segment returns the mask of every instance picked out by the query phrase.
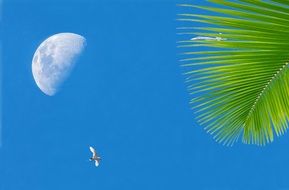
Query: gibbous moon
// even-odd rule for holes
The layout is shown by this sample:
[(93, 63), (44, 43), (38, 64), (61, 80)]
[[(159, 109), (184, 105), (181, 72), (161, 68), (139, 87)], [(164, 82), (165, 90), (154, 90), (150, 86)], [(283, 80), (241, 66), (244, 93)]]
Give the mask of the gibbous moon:
[(32, 62), (32, 73), (35, 81), (37, 85), (41, 90), (44, 94), (51, 96), (55, 95), (61, 85), (70, 74), (79, 56), (83, 51), (86, 45), (86, 41), (84, 37), (80, 35), (72, 33), (60, 33), (52, 36), (48, 38), (44, 41), (39, 46), (34, 54)]

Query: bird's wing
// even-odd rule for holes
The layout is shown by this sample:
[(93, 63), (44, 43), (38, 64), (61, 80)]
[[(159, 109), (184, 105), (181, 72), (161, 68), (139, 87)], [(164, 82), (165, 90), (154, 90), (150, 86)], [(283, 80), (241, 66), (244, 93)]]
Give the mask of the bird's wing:
[(89, 147), (91, 152), (92, 152), (94, 158), (95, 157), (97, 156), (96, 151), (93, 147), (89, 146), (91, 147)]
[(95, 166), (98, 167), (99, 165), (99, 161), (97, 160), (95, 160)]

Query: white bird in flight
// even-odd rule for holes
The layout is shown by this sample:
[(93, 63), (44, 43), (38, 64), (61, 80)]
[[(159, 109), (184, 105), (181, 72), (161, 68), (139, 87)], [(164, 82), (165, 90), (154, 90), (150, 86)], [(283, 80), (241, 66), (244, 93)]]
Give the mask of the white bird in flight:
[(95, 149), (94, 148), (90, 146), (89, 148), (93, 155), (92, 156), (89, 160), (91, 161), (95, 161), (95, 165), (96, 167), (99, 166), (99, 163), (101, 159), (97, 154)]

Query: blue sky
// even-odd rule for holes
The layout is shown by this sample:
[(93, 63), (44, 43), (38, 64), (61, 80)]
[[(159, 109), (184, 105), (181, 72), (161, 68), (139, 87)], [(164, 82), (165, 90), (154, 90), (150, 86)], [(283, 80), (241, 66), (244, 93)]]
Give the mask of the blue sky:
[[(161, 0), (113, 1), (48, 0), (36, 1), (5, 0), (3, 9), (2, 56), (2, 103), (3, 145), (0, 149), (0, 190), (17, 190), (100, 189), (104, 190), (123, 189), (129, 190), (166, 189), (231, 190), (289, 190), (289, 148), (289, 139), (288, 134), (276, 139), (274, 143), (262, 148), (239, 143), (232, 147), (225, 147), (215, 142), (194, 120), (194, 116), (188, 104), (189, 98), (178, 58), (176, 27), (180, 25), (176, 20), (176, 14), (183, 10), (176, 6), (177, 2)], [(87, 41), (86, 49), (71, 75), (57, 95), (51, 97), (47, 96), (39, 90), (33, 79), (31, 71), (31, 63), (34, 52), (40, 43), (49, 36), (60, 32), (73, 32), (84, 36)], [(100, 166), (97, 168), (87, 160), (91, 155), (88, 148), (90, 144), (94, 146), (103, 159)], [(198, 3), (207, 4), (202, 1)]]

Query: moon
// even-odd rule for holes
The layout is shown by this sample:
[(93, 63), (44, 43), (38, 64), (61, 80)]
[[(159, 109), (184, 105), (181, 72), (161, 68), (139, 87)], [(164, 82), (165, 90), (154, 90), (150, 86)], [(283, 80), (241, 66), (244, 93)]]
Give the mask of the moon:
[(56, 94), (63, 83), (68, 77), (73, 69), (76, 62), (78, 58), (82, 53), (86, 45), (86, 39), (82, 36), (77, 34), (71, 33), (59, 33), (49, 37), (41, 43), (35, 52), (33, 57), (32, 64), (32, 73), (35, 81), (40, 90), (47, 95), (52, 96)]

